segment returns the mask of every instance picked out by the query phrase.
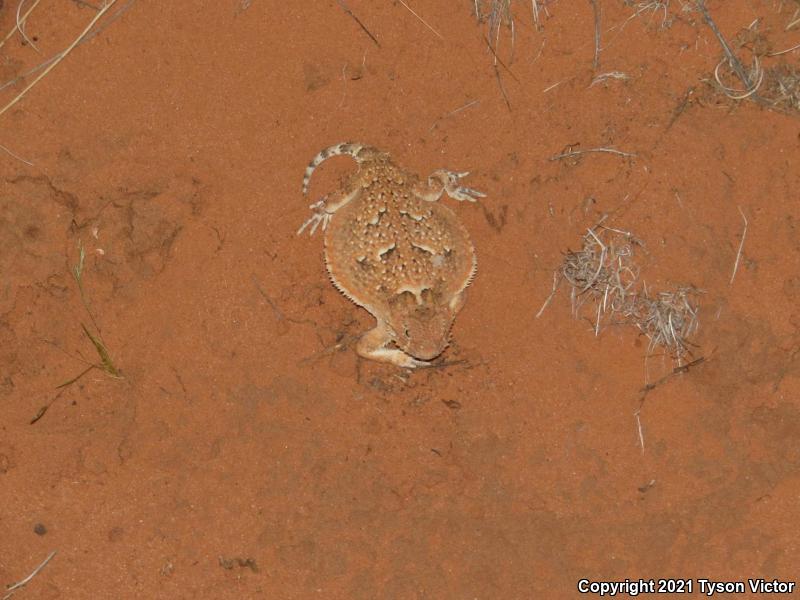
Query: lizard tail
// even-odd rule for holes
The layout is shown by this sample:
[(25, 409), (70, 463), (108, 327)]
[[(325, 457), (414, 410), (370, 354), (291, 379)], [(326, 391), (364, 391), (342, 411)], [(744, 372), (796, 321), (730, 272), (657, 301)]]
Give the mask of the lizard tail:
[(304, 196), (307, 195), (309, 183), (314, 170), (327, 159), (336, 156), (346, 155), (351, 157), (360, 164), (365, 158), (362, 154), (363, 150), (367, 149), (374, 150), (370, 147), (359, 143), (344, 142), (329, 147), (322, 150), (315, 156), (306, 168), (303, 179), (302, 190)]

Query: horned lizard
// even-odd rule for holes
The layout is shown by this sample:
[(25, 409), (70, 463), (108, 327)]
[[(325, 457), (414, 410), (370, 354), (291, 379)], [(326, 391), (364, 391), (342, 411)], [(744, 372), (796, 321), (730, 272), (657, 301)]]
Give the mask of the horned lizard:
[(476, 269), (476, 254), (467, 230), (449, 208), (437, 202), (444, 192), (453, 199), (474, 202), (485, 194), (459, 185), (466, 172), (436, 170), (424, 181), (393, 163), (388, 153), (373, 147), (355, 143), (341, 143), (320, 151), (305, 170), (302, 194), (307, 195), (309, 182), (315, 169), (328, 158), (340, 155), (352, 157), (357, 163), (357, 170), (343, 179), (341, 188), (309, 206), (314, 214), (298, 229), (297, 235), (310, 226), (311, 236), (321, 224), (324, 233), (325, 263), (334, 285), (350, 300), (369, 311), (377, 320), (376, 327), (362, 335), (355, 350), (363, 357), (407, 368), (426, 366), (447, 348), (452, 322), (465, 302), (465, 288), (472, 282)]

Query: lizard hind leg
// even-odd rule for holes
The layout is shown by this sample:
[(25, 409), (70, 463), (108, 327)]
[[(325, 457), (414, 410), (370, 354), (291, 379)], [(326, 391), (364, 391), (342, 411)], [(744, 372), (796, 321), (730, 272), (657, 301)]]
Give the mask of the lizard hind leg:
[(358, 185), (353, 185), (350, 189), (339, 190), (324, 197), (309, 206), (313, 214), (301, 225), (295, 235), (300, 235), (306, 228), (310, 227), (309, 233), (312, 237), (320, 224), (323, 231), (326, 230), (335, 212), (357, 197), (361, 189)]
[(376, 327), (362, 335), (356, 346), (357, 353), (364, 358), (371, 360), (393, 364), (399, 367), (408, 368), (413, 368), (429, 366), (429, 362), (416, 359), (399, 349), (387, 347), (392, 339), (387, 327), (379, 321)]

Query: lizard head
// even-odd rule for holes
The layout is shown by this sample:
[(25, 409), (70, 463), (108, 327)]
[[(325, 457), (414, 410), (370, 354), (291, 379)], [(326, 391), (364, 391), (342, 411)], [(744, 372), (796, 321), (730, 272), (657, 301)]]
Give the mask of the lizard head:
[(430, 290), (424, 290), (419, 296), (407, 291), (395, 296), (390, 303), (388, 325), (392, 332), (392, 340), (402, 351), (419, 360), (431, 360), (440, 355), (449, 344), (449, 333), (457, 311), (460, 306), (450, 306), (454, 303), (440, 303), (433, 294), (425, 294)]

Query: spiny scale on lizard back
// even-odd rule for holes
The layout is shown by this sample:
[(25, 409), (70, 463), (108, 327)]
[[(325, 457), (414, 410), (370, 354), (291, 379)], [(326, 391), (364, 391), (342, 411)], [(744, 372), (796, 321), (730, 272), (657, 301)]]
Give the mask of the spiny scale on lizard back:
[(339, 211), (326, 236), (326, 252), (331, 273), (339, 286), (355, 299), (363, 298), (363, 305), (387, 304), (391, 296), (409, 291), (422, 301), (422, 290), (434, 290), (438, 296), (460, 292), (468, 284), (474, 269), (474, 250), (467, 233), (450, 209), (438, 203), (424, 201), (417, 198), (409, 188), (418, 180), (387, 162), (365, 168), (363, 173), (365, 186), (360, 199), (349, 204)]

